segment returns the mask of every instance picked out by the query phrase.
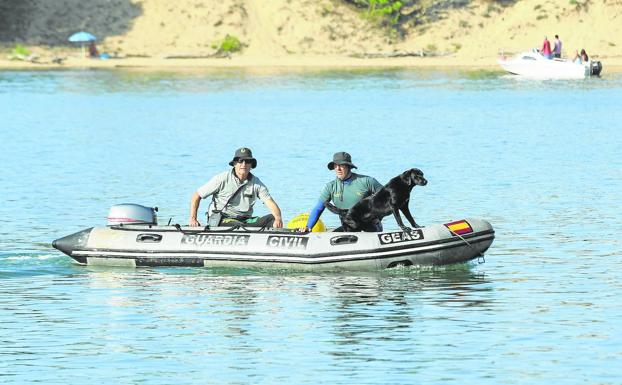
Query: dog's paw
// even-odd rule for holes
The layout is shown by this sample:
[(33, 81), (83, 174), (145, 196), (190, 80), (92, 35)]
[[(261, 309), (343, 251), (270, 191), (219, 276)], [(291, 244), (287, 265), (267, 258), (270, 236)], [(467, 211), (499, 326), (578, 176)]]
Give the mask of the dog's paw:
[(405, 226), (400, 229), (402, 229), (404, 233), (411, 233), (412, 229), (408, 227)]

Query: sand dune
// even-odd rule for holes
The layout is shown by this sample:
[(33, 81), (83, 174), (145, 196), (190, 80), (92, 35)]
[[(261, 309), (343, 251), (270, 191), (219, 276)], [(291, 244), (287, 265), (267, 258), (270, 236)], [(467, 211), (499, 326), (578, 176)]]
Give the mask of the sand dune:
[(78, 30), (87, 30), (98, 36), (99, 49), (118, 57), (148, 57), (153, 59), (210, 57), (216, 54), (220, 42), (227, 35), (236, 36), (243, 44), (243, 51), (234, 54), (234, 59), (240, 63), (267, 62), (284, 63), (318, 59), (320, 65), (323, 57), (369, 57), (385, 57), (418, 53), (441, 58), (446, 62), (458, 64), (492, 64), (500, 52), (516, 52), (540, 45), (544, 35), (559, 34), (564, 42), (565, 51), (569, 56), (575, 49), (586, 48), (593, 56), (618, 60), (622, 55), (622, 0), (520, 0), (505, 6), (487, 0), (474, 0), (466, 7), (447, 11), (439, 21), (418, 25), (406, 23), (402, 27), (403, 38), (391, 37), (387, 29), (361, 16), (361, 11), (344, 2), (336, 0), (223, 0), (216, 2), (201, 0), (179, 0), (172, 2), (161, 0), (12, 0), (0, 10), (4, 14), (0, 29), (0, 43), (6, 47), (22, 42), (43, 55), (49, 51), (62, 55), (73, 56), (80, 52), (66, 43), (67, 36)]
[[(559, 34), (564, 44), (564, 50), (566, 54), (574, 53), (574, 50), (583, 48), (602, 57), (620, 56), (622, 52), (622, 0), (574, 1), (584, 6), (571, 5), (572, 1), (564, 0), (523, 0), (504, 8), (490, 6), (491, 2), (483, 2), (466, 9), (453, 12), (448, 18), (437, 23), (420, 37), (419, 44), (436, 44), (440, 50), (450, 51), (453, 45), (460, 45), (455, 55), (466, 58), (477, 58), (495, 56), (499, 51), (516, 52), (533, 47), (540, 47), (545, 35), (551, 40), (555, 34)], [(403, 46), (410, 47), (417, 46), (413, 41), (406, 41)]]

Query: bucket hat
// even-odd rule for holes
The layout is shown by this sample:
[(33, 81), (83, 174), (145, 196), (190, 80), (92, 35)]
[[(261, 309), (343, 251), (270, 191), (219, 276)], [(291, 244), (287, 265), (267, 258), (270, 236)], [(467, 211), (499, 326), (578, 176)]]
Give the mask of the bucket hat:
[(347, 165), (351, 168), (357, 168), (352, 162), (350, 153), (345, 152), (338, 152), (333, 155), (333, 161), (329, 162), (327, 166), (329, 170), (333, 170), (336, 164), (339, 165)]
[(234, 165), (237, 161), (241, 159), (244, 160), (251, 160), (251, 168), (255, 168), (257, 165), (257, 160), (253, 157), (251, 149), (244, 147), (242, 147), (236, 150), (233, 158), (229, 163), (230, 166), (234, 166)]

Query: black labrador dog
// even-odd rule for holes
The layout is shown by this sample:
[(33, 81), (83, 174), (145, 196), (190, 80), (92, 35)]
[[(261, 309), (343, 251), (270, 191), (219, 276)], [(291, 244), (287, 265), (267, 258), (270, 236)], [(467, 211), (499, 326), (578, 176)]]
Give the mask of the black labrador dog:
[(342, 223), (343, 231), (349, 232), (366, 231), (370, 232), (377, 231), (375, 223), (392, 213), (401, 229), (406, 232), (410, 232), (410, 228), (404, 226), (399, 211), (401, 210), (407, 219), (414, 228), (420, 227), (415, 221), (410, 212), (408, 207), (411, 191), (416, 185), (425, 186), (427, 182), (421, 170), (413, 168), (391, 179), (387, 184), (374, 194), (361, 200), (348, 210), (344, 209), (340, 209), (327, 202), (325, 206), (332, 212), (339, 215)]

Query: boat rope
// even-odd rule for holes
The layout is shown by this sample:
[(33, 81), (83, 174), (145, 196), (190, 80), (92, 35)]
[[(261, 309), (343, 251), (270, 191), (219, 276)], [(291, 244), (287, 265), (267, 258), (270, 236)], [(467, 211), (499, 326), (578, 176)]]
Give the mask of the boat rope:
[[(242, 230), (248, 232), (254, 231), (244, 226), (240, 223), (236, 223), (223, 230), (212, 230), (208, 224), (202, 228), (194, 230), (183, 230), (181, 225), (175, 223), (173, 226), (176, 230), (184, 234), (192, 234), (210, 232), (230, 232), (238, 230)], [(257, 231), (262, 231), (266, 228), (265, 226)]]
[(450, 229), (448, 229), (451, 233), (459, 238), (469, 247), (474, 251), (476, 252), (477, 260), (479, 264), (481, 264), (485, 263), (485, 258), (483, 253), (478, 250), (472, 245), (463, 237), (459, 234)]
[(237, 230), (242, 230), (247, 232), (254, 231), (246, 227), (240, 222), (237, 223), (235, 223), (229, 227), (225, 230), (222, 230), (222, 232), (231, 232)]

